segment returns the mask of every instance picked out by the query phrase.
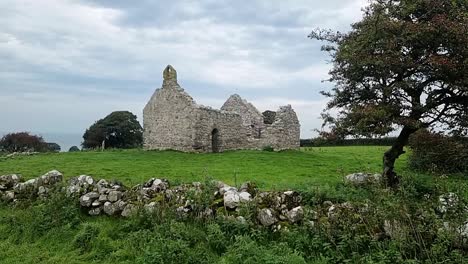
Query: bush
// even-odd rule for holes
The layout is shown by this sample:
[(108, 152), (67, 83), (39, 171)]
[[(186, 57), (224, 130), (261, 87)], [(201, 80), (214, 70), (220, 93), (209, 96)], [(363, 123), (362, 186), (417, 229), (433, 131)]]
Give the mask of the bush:
[(274, 150), (275, 149), (271, 146), (265, 146), (261, 149), (264, 151), (273, 152)]
[(69, 152), (78, 152), (81, 150), (76, 146), (72, 146), (71, 148), (70, 146)]
[(36, 135), (32, 135), (28, 132), (20, 132), (18, 133), (11, 133), (4, 136), (2, 138), (0, 141), (0, 150), (8, 152), (22, 152), (29, 151), (44, 152), (49, 150), (47, 143), (45, 143), (42, 137)]
[(445, 173), (464, 172), (468, 171), (468, 143), (464, 140), (446, 136), (440, 133), (432, 133), (426, 130), (421, 130), (417, 132), (410, 138), (409, 145), (412, 151), (409, 158), (410, 167), (417, 170)]
[(300, 147), (310, 147), (333, 146), (360, 146), (364, 145), (379, 146), (391, 146), (396, 139), (395, 137), (375, 138), (366, 138), (348, 139), (332, 138), (316, 137), (318, 138), (306, 139), (300, 139)]
[(60, 145), (59, 145), (56, 143), (46, 143), (48, 150), (52, 152), (60, 152), (61, 149)]

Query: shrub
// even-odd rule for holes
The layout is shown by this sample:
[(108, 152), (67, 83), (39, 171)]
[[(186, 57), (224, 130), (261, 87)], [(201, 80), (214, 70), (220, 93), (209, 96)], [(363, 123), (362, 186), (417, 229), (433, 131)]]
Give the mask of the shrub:
[(44, 141), (42, 137), (36, 135), (32, 135), (28, 132), (20, 132), (16, 133), (10, 133), (2, 137), (0, 141), (0, 149), (7, 152), (17, 152), (34, 151), (41, 152), (48, 151), (48, 145)]
[(72, 146), (71, 148), (70, 146), (69, 152), (78, 152), (81, 150), (76, 146)]
[(264, 151), (273, 152), (274, 150), (274, 148), (273, 147), (268, 145), (269, 146), (265, 146), (261, 149)]
[(59, 145), (56, 143), (46, 143), (48, 150), (52, 152), (60, 152), (61, 149), (60, 145)]
[(468, 144), (460, 139), (446, 136), (440, 133), (432, 133), (426, 130), (420, 130), (410, 138), (409, 145), (412, 151), (410, 155), (409, 162), (411, 168), (419, 170), (443, 173), (463, 172), (468, 171)]

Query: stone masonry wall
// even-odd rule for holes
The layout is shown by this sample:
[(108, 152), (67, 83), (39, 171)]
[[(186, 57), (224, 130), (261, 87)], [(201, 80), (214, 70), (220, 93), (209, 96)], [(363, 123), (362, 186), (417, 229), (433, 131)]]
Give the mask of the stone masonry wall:
[(242, 149), (246, 144), (245, 129), (242, 125), (241, 117), (237, 114), (223, 111), (216, 110), (209, 108), (199, 107), (197, 111), (195, 130), (195, 149), (205, 152), (212, 152), (212, 133), (215, 128), (218, 132), (219, 140), (219, 152), (229, 150)]
[(276, 113), (275, 120), (272, 125), (267, 125), (266, 129), (263, 134), (265, 140), (260, 144), (272, 146), (275, 150), (294, 149), (298, 149), (300, 146), (300, 125), (297, 116), (295, 112), (290, 105), (281, 107)]
[(189, 152), (221, 152), (226, 150), (245, 149), (261, 149), (267, 146), (272, 146), (275, 150), (294, 149), (299, 147), (299, 130), (300, 126), (296, 115), (290, 106), (281, 107), (275, 117), (275, 121), (271, 124), (265, 124), (263, 115), (251, 104), (236, 94), (229, 97), (220, 110), (214, 109), (196, 104), (192, 97), (181, 88), (177, 82), (177, 72), (169, 64), (163, 72), (164, 79), (162, 88), (157, 89), (144, 109), (143, 113), (144, 133), (144, 149), (156, 149), (160, 150), (171, 149)]
[[(144, 133), (144, 145), (145, 149), (171, 149), (183, 151), (191, 151), (194, 144), (194, 130), (197, 111), (196, 113), (197, 106), (192, 97), (185, 92), (178, 84), (176, 79), (171, 79), (165, 75), (165, 79), (162, 88), (156, 90), (152, 97), (144, 109), (143, 113)], [(168, 66), (165, 71), (173, 67)]]
[(242, 124), (245, 128), (246, 133), (247, 132), (246, 136), (249, 137), (257, 138), (261, 136), (261, 132), (264, 128), (264, 122), (262, 114), (250, 103), (236, 94), (231, 95), (221, 108), (221, 110), (233, 112), (239, 114), (242, 118)]

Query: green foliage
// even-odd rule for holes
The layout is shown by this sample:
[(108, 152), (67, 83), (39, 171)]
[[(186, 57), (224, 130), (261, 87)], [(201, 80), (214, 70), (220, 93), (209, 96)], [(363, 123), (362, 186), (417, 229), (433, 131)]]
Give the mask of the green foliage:
[(60, 152), (61, 148), (60, 145), (59, 145), (56, 143), (46, 143), (47, 147), (48, 150), (52, 152)]
[(443, 173), (468, 172), (468, 142), (453, 137), (449, 137), (439, 133), (432, 133), (426, 130), (421, 130), (410, 137), (409, 145), (412, 150), (409, 159), (409, 164), (411, 168), (419, 170)]
[(265, 146), (261, 149), (264, 151), (273, 152), (274, 150), (275, 149), (271, 146)]
[(468, 83), (467, 67), (468, 51), (468, 2), (464, 0), (373, 0), (365, 10), (363, 19), (352, 25), (352, 30), (347, 33), (334, 33), (330, 31), (316, 30), (308, 37), (332, 43), (322, 49), (331, 53), (333, 64), (330, 81), (334, 82), (335, 86), (332, 92), (322, 92), (331, 98), (327, 109), (337, 108), (339, 112), (337, 119), (325, 114), (325, 121), (333, 124), (333, 130), (341, 134), (370, 136), (375, 135), (384, 135), (400, 127), (409, 127), (413, 129), (434, 126), (442, 123), (448, 125), (448, 129), (458, 133), (468, 133), (466, 124), (468, 120), (468, 92), (466, 88)]
[(371, 138), (361, 138), (347, 139), (335, 138), (319, 137), (309, 139), (301, 139), (300, 143), (302, 147), (314, 147), (337, 146), (391, 146), (396, 139), (395, 137)]
[(28, 132), (19, 132), (17, 133), (11, 133), (3, 136), (0, 140), (0, 150), (7, 152), (23, 152), (27, 151), (44, 152), (49, 150), (47, 143), (46, 143), (41, 136), (33, 135)]
[(70, 147), (71, 148), (67, 151), (70, 152), (79, 152), (80, 150), (77, 146), (74, 146)]
[[(166, 211), (174, 208), (160, 207), (166, 217), (159, 217), (149, 214), (138, 215), (131, 218), (89, 217), (79, 212), (78, 206), (63, 196), (53, 195), (51, 201), (39, 201), (32, 204), (20, 204), (15, 207), (0, 205), (0, 258), (5, 263), (200, 263), (463, 263), (468, 261), (468, 254), (460, 246), (457, 233), (443, 227), (443, 221), (456, 226), (464, 222), (468, 215), (463, 209), (467, 205), (468, 189), (466, 183), (452, 179), (422, 180), (418, 178), (406, 177), (397, 193), (375, 188), (364, 189), (341, 184), (325, 189), (312, 189), (301, 192), (304, 197), (319, 197), (309, 204), (316, 213), (313, 225), (305, 224), (301, 226), (291, 225), (277, 232), (227, 218), (213, 219), (203, 223), (194, 218), (181, 220)], [(455, 190), (460, 197), (460, 204), (443, 215), (437, 211), (439, 194)], [(322, 204), (324, 200), (329, 200), (336, 204), (345, 201), (351, 201), (354, 207), (338, 209), (334, 218), (328, 217), (328, 208)], [(384, 220), (397, 221), (399, 228), (398, 235), (391, 238), (383, 230)]]
[(101, 148), (104, 142), (104, 148), (132, 148), (141, 147), (143, 141), (142, 134), (142, 128), (135, 115), (127, 111), (117, 111), (111, 113), (103, 119), (96, 121), (91, 127), (87, 129), (83, 136), (84, 141), (82, 144), (84, 148), (89, 149)]

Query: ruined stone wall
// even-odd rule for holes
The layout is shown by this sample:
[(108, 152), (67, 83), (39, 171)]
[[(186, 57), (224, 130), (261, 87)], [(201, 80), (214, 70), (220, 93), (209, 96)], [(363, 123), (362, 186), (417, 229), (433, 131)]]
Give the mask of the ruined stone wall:
[(176, 80), (166, 76), (162, 88), (156, 90), (153, 96), (144, 109), (143, 113), (144, 133), (144, 145), (145, 149), (171, 149), (183, 151), (191, 151), (194, 143), (194, 129), (197, 111), (196, 113), (197, 106), (193, 99), (178, 85)]
[(251, 137), (256, 138), (260, 137), (261, 132), (264, 128), (264, 122), (262, 114), (258, 110), (257, 108), (247, 101), (236, 94), (231, 95), (221, 108), (221, 110), (228, 111), (236, 113), (240, 115), (242, 119), (242, 123), (245, 128), (246, 134), (247, 137)]
[(218, 151), (221, 152), (227, 150), (242, 149), (246, 146), (245, 130), (242, 124), (242, 119), (238, 114), (224, 111), (217, 110), (205, 107), (199, 107), (197, 111), (195, 130), (195, 148), (197, 151), (212, 152), (213, 132), (215, 129), (218, 134)]
[(300, 124), (298, 120), (297, 115), (290, 105), (282, 106), (276, 113), (274, 122), (270, 125), (268, 125), (263, 133), (263, 141), (261, 144), (270, 146), (277, 150), (294, 149), (298, 149), (300, 146)]
[(265, 124), (263, 115), (251, 104), (236, 94), (231, 96), (219, 110), (197, 105), (193, 99), (177, 83), (177, 72), (169, 65), (163, 72), (164, 79), (162, 88), (156, 90), (143, 112), (144, 126), (144, 149), (156, 149), (160, 150), (169, 149), (191, 152), (221, 152), (226, 150), (245, 149), (261, 149), (268, 146), (272, 147), (276, 150), (299, 148), (299, 124), (295, 111), (289, 106), (282, 107), (275, 114), (273, 124)]

